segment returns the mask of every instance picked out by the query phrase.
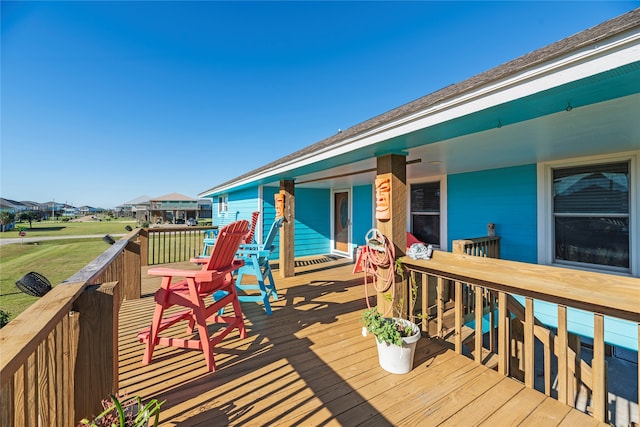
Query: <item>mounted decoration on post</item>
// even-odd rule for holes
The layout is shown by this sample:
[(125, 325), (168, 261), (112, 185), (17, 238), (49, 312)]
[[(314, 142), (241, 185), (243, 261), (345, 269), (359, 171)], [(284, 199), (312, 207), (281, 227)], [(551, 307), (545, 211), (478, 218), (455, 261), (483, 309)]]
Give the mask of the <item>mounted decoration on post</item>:
[(283, 192), (279, 192), (274, 195), (275, 202), (276, 218), (282, 217), (284, 216), (284, 212), (285, 196)]
[(487, 226), (487, 235), (490, 236), (496, 236), (495, 225), (493, 222), (489, 222)]
[(387, 221), (391, 219), (390, 205), (390, 201), (391, 179), (390, 174), (376, 176), (375, 182), (376, 204), (376, 210), (375, 219), (382, 221)]

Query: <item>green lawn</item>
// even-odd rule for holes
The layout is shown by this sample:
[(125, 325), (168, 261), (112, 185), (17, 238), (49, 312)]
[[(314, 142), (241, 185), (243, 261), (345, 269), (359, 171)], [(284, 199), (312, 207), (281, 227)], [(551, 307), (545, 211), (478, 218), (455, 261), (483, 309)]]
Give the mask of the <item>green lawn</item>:
[[(14, 318), (37, 299), (23, 293), (15, 286), (15, 282), (28, 272), (34, 271), (43, 275), (55, 286), (70, 277), (85, 266), (109, 247), (100, 237), (83, 239), (46, 240), (36, 243), (31, 243), (0, 245), (0, 308), (10, 314), (10, 320)], [(28, 229), (28, 223), (17, 224), (26, 228), (26, 237), (59, 237), (85, 235), (126, 234), (125, 225), (135, 226), (135, 221), (94, 221), (92, 222), (49, 222), (33, 223), (33, 229)], [(1, 238), (18, 238), (18, 231), (13, 230), (8, 232), (0, 233)]]

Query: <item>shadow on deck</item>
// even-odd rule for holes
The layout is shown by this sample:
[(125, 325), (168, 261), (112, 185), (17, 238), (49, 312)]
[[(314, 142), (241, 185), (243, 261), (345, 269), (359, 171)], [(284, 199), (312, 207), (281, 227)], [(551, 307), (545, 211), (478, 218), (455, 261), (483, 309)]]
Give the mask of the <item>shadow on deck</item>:
[[(160, 278), (148, 278), (143, 271), (143, 299), (124, 302), (120, 314), (120, 391), (128, 394), (164, 400), (161, 423), (168, 426), (221, 425), (313, 425), (367, 426), (464, 425), (511, 425), (521, 423), (535, 425), (600, 425), (594, 419), (453, 352), (437, 340), (424, 338), (418, 343), (413, 371), (405, 375), (391, 375), (379, 367), (373, 337), (362, 338), (360, 316), (366, 307), (361, 274), (353, 275), (351, 260), (322, 257), (297, 262), (295, 277), (283, 279), (275, 272), (280, 298), (272, 304), (273, 314), (268, 317), (259, 303), (242, 303), (248, 337), (241, 340), (236, 332), (230, 334), (217, 349), (215, 357), (218, 370), (208, 373), (202, 353), (197, 351), (158, 347), (151, 365), (141, 365), (143, 346), (136, 338), (137, 332), (150, 324), (153, 308), (153, 292), (159, 286)], [(182, 326), (176, 333), (185, 332)]]

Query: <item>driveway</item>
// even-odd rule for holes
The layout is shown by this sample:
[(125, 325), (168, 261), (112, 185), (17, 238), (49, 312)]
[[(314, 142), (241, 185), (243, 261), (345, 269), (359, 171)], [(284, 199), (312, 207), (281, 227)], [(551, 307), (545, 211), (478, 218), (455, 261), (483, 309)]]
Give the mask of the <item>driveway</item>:
[[(0, 239), (0, 245), (12, 244), (31, 243), (42, 241), (53, 240), (79, 239), (96, 238), (101, 238), (105, 236), (105, 234), (98, 234), (94, 235), (83, 235), (61, 236), (28, 237), (8, 238)], [(126, 234), (111, 234), (112, 237), (120, 237)]]

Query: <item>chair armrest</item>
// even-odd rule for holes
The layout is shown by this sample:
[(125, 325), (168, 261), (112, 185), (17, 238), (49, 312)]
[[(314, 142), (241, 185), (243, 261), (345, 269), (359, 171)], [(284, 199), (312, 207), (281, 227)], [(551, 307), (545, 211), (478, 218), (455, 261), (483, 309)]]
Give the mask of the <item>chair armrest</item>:
[(196, 274), (191, 277), (195, 277), (196, 281), (200, 281), (205, 282), (213, 281), (216, 277), (221, 276), (228, 274), (240, 268), (245, 264), (244, 260), (240, 259), (234, 259), (231, 265), (224, 268), (220, 270), (201, 270), (195, 271)]
[(196, 273), (200, 272), (200, 270), (188, 270), (178, 269), (166, 267), (157, 267), (159, 268), (148, 269), (148, 275), (157, 276), (167, 276), (192, 277), (196, 277)]
[(258, 244), (241, 244), (240, 246), (239, 244), (238, 252), (242, 252), (251, 251), (255, 252), (256, 251), (263, 250), (262, 245)]

